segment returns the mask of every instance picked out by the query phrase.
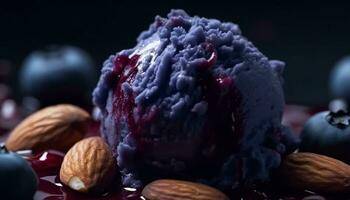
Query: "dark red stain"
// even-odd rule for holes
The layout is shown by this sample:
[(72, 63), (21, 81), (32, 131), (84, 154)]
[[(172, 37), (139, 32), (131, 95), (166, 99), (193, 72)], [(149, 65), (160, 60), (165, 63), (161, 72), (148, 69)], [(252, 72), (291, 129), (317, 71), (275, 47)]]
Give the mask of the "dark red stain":
[(138, 140), (139, 136), (138, 127), (139, 126), (135, 119), (133, 114), (135, 106), (135, 97), (132, 91), (127, 92), (124, 90), (122, 85), (127, 83), (131, 85), (134, 80), (137, 73), (138, 72), (137, 63), (139, 59), (139, 55), (135, 55), (130, 58), (124, 55), (118, 55), (115, 59), (113, 73), (117, 80), (114, 87), (113, 98), (113, 112), (116, 122), (119, 122), (123, 120), (127, 123), (129, 131), (131, 136)]
[[(238, 151), (238, 143), (243, 131), (242, 128), (243, 120), (240, 108), (242, 100), (240, 92), (235, 86), (235, 82), (234, 77), (228, 75), (214, 76), (211, 70), (211, 66), (215, 65), (217, 58), (217, 54), (213, 46), (209, 43), (203, 47), (211, 53), (209, 58), (197, 66), (198, 74), (197, 80), (199, 85), (201, 85), (203, 89), (203, 98), (208, 104), (207, 119), (202, 130), (204, 139), (203, 140), (202, 149), (213, 149), (210, 154), (205, 155), (204, 163), (217, 169), (224, 163), (228, 156)], [(240, 179), (241, 175), (241, 170), (237, 172), (237, 178)], [(239, 164), (239, 170), (241, 167)]]

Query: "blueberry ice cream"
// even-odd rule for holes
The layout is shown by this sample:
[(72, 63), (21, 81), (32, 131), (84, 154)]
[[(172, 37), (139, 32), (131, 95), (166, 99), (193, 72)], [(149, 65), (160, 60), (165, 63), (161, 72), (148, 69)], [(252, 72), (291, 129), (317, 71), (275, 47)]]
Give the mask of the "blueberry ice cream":
[(136, 186), (157, 178), (177, 178), (201, 181), (223, 188), (234, 188), (240, 183), (247, 183), (258, 180), (267, 180), (271, 169), (278, 167), (283, 153), (287, 150), (283, 140), (289, 140), (281, 124), (281, 118), (284, 105), (284, 99), (281, 83), (281, 74), (284, 68), (283, 61), (269, 60), (250, 42), (244, 37), (236, 24), (198, 17), (191, 17), (182, 10), (172, 10), (165, 19), (157, 16), (147, 31), (141, 33), (134, 48), (121, 51), (111, 56), (105, 61), (99, 83), (93, 94), (94, 102), (102, 111), (102, 134), (113, 150), (123, 175), (123, 184)]

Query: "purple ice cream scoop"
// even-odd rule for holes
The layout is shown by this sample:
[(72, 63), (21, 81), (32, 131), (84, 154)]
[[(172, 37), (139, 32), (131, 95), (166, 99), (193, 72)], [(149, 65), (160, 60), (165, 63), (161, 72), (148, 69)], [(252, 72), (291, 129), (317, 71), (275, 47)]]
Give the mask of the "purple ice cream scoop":
[(123, 175), (123, 184), (133, 186), (138, 186), (157, 178), (176, 178), (200, 181), (223, 188), (232, 188), (239, 184), (268, 179), (270, 170), (279, 166), (281, 158), (287, 147), (282, 140), (290, 143), (291, 138), (280, 124), (284, 105), (284, 98), (281, 85), (284, 62), (269, 60), (242, 35), (238, 25), (231, 23), (224, 23), (217, 20), (198, 17), (191, 17), (182, 10), (172, 10), (165, 19), (158, 16), (148, 30), (141, 33), (134, 48), (119, 52), (105, 61), (99, 83), (93, 94), (94, 103), (102, 110), (101, 130), (103, 135), (113, 151)]

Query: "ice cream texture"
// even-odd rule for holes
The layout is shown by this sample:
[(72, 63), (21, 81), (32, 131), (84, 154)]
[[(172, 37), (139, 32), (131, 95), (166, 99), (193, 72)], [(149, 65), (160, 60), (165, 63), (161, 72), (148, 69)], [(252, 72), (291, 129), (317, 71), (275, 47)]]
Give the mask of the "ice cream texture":
[(240, 183), (248, 183), (269, 178), (271, 170), (279, 166), (281, 159), (292, 139), (281, 123), (284, 101), (283, 91), (281, 86), (284, 63), (276, 60), (269, 60), (250, 42), (244, 37), (236, 24), (196, 16), (192, 17), (182, 10), (172, 10), (166, 18), (157, 16), (154, 23), (150, 25), (149, 29), (141, 33), (134, 48), (121, 51), (109, 57), (104, 63), (99, 82), (93, 94), (93, 101), (101, 110), (101, 133), (112, 149), (122, 172), (124, 185), (138, 186), (157, 178), (177, 178), (201, 181), (222, 188), (234, 188)]

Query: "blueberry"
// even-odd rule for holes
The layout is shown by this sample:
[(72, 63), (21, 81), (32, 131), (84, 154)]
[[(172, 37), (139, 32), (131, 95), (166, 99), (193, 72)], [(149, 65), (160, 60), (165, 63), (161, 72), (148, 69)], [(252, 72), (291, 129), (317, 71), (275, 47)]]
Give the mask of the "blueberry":
[(331, 94), (334, 98), (338, 98), (345, 99), (349, 104), (350, 100), (350, 56), (349, 56), (340, 60), (335, 66), (331, 73), (330, 78), (330, 90)]
[(52, 46), (42, 50), (31, 53), (25, 60), (20, 71), (19, 80), (19, 85), (23, 96), (29, 96), (37, 98), (40, 102), (42, 106), (46, 106), (61, 103), (70, 103), (83, 106), (91, 104), (91, 93), (96, 81), (96, 72), (95, 66), (90, 56), (82, 50), (78, 48), (70, 46)]
[(348, 152), (350, 144), (350, 116), (347, 112), (342, 110), (338, 110), (337, 112), (326, 111), (318, 113), (313, 116), (307, 121), (301, 134), (301, 138), (300, 151), (317, 153), (332, 157), (343, 161), (350, 164), (350, 155)]
[(26, 160), (25, 160), (17, 154), (8, 152), (2, 147), (0, 151), (0, 199), (13, 200), (32, 200), (38, 184), (38, 180), (33, 170), (29, 165)]

